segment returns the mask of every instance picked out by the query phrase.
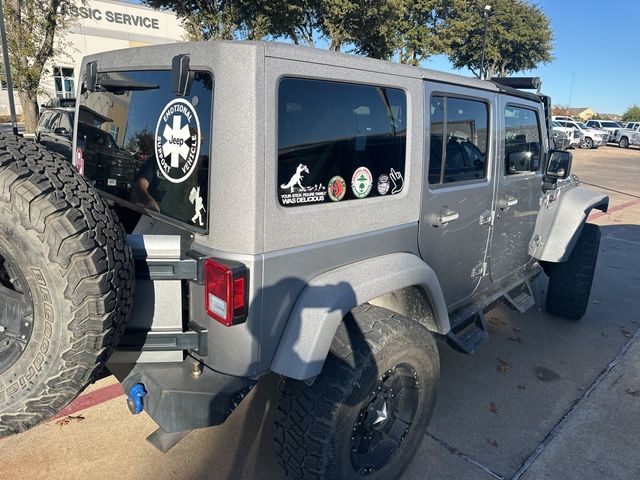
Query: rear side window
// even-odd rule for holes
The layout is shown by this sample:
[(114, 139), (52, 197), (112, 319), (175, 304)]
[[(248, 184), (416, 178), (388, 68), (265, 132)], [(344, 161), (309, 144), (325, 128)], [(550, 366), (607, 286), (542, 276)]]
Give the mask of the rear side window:
[(316, 203), (356, 200), (372, 197), (399, 194), (404, 186), (406, 143), (406, 97), (402, 90), (391, 88), (326, 81), (286, 78), (280, 82), (278, 93), (278, 198), (282, 206), (297, 206)]
[(430, 152), (428, 180), (431, 185), (445, 184), (477, 180), (486, 178), (486, 158), (488, 139), (488, 105), (482, 101), (440, 96), (432, 96), (430, 106)]
[(45, 111), (42, 115), (39, 121), (39, 126), (42, 128), (49, 128), (49, 124), (52, 118), (53, 112), (49, 111)]
[(60, 117), (60, 120), (58, 126), (60, 128), (64, 128), (69, 133), (71, 133), (72, 129), (72, 123), (70, 118), (68, 114), (64, 113), (62, 113)]
[(507, 106), (505, 110), (505, 151), (504, 162), (506, 175), (538, 171), (541, 163), (542, 148), (540, 132), (540, 124), (537, 112), (531, 109), (515, 106)]
[(143, 208), (197, 230), (206, 230), (209, 169), (212, 127), (211, 122), (213, 95), (213, 76), (208, 72), (194, 71), (190, 90), (186, 96), (177, 96), (173, 92), (171, 70), (129, 71), (99, 73), (97, 92), (83, 91), (79, 101), (77, 129), (77, 145), (81, 150), (85, 176), (97, 187), (125, 206)]

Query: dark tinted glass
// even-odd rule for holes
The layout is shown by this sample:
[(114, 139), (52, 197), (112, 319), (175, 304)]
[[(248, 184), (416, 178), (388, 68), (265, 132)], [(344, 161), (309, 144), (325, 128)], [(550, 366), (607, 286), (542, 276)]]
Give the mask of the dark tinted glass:
[(540, 137), (540, 127), (537, 113), (533, 110), (520, 107), (508, 106), (505, 110), (505, 174), (508, 175), (539, 170), (542, 149)]
[(63, 128), (67, 130), (68, 133), (71, 133), (72, 129), (72, 125), (70, 115), (66, 113), (62, 113), (58, 125), (59, 128)]
[[(209, 157), (211, 148), (211, 118), (213, 95), (213, 79), (211, 73), (195, 72), (191, 90), (186, 97), (177, 97), (171, 90), (171, 71), (130, 71), (101, 74), (97, 84), (104, 80), (105, 85), (96, 92), (83, 92), (80, 99), (77, 139), (78, 144), (83, 150), (85, 176), (92, 180), (97, 187), (125, 202), (132, 203), (200, 229), (206, 229), (208, 188)], [(120, 85), (113, 86), (115, 79)]]
[[(486, 158), (488, 138), (488, 107), (484, 102), (457, 98), (449, 98), (434, 96), (431, 100), (430, 111), (431, 121), (430, 140), (429, 183), (434, 184), (460, 182), (482, 179), (486, 177)], [(444, 170), (442, 167), (444, 156)]]
[(287, 206), (356, 199), (401, 193), (404, 185), (406, 141), (406, 100), (404, 92), (398, 89), (333, 82), (301, 79), (283, 79), (279, 85), (278, 115), (278, 196), (281, 204)]
[(39, 120), (39, 126), (42, 128), (48, 128), (48, 125), (51, 120), (52, 115), (52, 111), (44, 111)]

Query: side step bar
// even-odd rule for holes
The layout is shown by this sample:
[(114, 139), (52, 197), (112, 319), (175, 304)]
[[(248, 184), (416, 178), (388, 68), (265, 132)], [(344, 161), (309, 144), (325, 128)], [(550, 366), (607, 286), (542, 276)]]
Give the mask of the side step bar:
[(489, 340), (489, 335), (486, 328), (482, 312), (476, 312), (465, 318), (465, 316), (452, 325), (451, 329), (446, 336), (447, 343), (454, 349), (462, 353), (469, 354), (473, 353), (484, 343)]

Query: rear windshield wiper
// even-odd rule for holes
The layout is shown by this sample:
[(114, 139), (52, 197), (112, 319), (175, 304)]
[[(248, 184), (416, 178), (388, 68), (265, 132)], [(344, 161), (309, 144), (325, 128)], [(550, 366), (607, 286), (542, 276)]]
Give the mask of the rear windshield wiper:
[(128, 79), (121, 79), (103, 78), (98, 83), (99, 87), (103, 90), (114, 92), (134, 91), (151, 90), (160, 88), (159, 84), (140, 82)]

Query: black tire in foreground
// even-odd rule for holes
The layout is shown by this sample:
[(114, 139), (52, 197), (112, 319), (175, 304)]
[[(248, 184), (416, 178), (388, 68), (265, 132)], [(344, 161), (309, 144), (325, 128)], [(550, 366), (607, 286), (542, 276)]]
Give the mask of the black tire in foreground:
[(398, 478), (410, 462), (423, 438), (434, 408), (439, 379), (439, 357), (433, 336), (418, 323), (382, 308), (365, 305), (353, 310), (339, 327), (322, 371), (313, 384), (287, 379), (281, 385), (282, 395), (275, 427), (275, 441), (279, 460), (287, 476), (294, 479), (322, 479), (341, 480), (362, 478), (392, 480)]
[(629, 146), (629, 141), (627, 137), (622, 137), (619, 142), (619, 146), (622, 148), (628, 148)]
[(586, 223), (568, 260), (563, 263), (548, 263), (544, 265), (545, 271), (549, 277), (549, 282), (546, 303), (547, 311), (552, 314), (575, 320), (582, 318), (587, 308), (597, 261), (600, 238), (600, 230), (597, 225)]
[(100, 196), (65, 160), (46, 151), (30, 140), (0, 134), (0, 437), (21, 432), (51, 417), (71, 401), (95, 378), (123, 332), (132, 303), (134, 277), (132, 255), (124, 232), (115, 215)]

